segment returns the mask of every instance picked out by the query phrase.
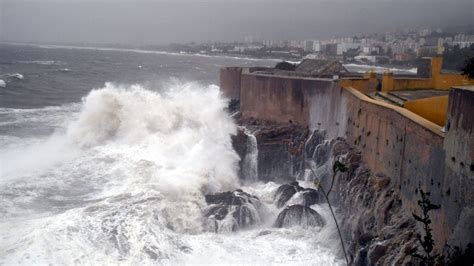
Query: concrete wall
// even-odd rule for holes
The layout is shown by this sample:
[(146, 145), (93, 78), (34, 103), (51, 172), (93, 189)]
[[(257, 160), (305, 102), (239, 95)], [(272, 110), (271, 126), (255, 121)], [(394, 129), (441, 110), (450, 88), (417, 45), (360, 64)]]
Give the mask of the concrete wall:
[(232, 100), (240, 100), (240, 84), (242, 68), (238, 67), (228, 67), (226, 68), (222, 68), (220, 71), (220, 88), (225, 97), (226, 97)]
[(394, 78), (393, 73), (384, 73), (382, 81), (382, 91), (386, 92), (391, 91), (399, 90), (414, 89), (433, 89), (434, 87), (433, 82), (431, 78)]
[[(420, 212), (417, 202), (420, 198), (420, 189), (430, 192), (433, 203), (441, 204), (442, 185), (445, 181), (444, 169), (445, 153), (443, 146), (444, 135), (439, 126), (405, 109), (371, 99), (355, 90), (346, 89), (344, 95), (348, 104), (346, 138), (348, 142), (358, 147), (362, 152), (363, 160), (374, 173), (382, 173), (390, 177), (391, 182), (398, 188), (402, 201), (403, 207), (410, 212)], [(450, 235), (450, 229), (453, 225), (448, 226), (446, 208), (432, 213), (434, 234), (438, 249), (440, 250)]]
[(367, 73), (362, 76), (364, 77), (358, 78), (342, 78), (340, 81), (340, 85), (343, 87), (350, 87), (355, 89), (363, 93), (367, 94), (375, 92), (377, 88), (377, 81), (376, 74), (377, 73), (373, 72), (371, 73)]
[(309, 96), (316, 91), (322, 90), (326, 91), (336, 87), (337, 83), (329, 79), (303, 78), (255, 74), (243, 71), (241, 79), (241, 104), (241, 113), (244, 118), (252, 118), (279, 123), (294, 123), (305, 127), (309, 125)]
[[(395, 78), (392, 73), (384, 73), (382, 84), (382, 91), (404, 90), (409, 89), (431, 89), (448, 90), (454, 86), (459, 86), (474, 85), (474, 80), (470, 80), (461, 74), (451, 73), (442, 73), (442, 65), (443, 61), (442, 57), (434, 57), (430, 59), (430, 66), (427, 70), (423, 69), (421, 74), (422, 78)], [(430, 76), (428, 77), (424, 74), (429, 71)]]
[[(446, 138), (440, 126), (425, 119), (405, 109), (372, 99), (357, 90), (336, 88), (330, 92), (312, 94), (310, 112), (311, 121), (319, 124), (309, 126), (325, 131), (327, 138), (344, 137), (348, 142), (361, 150), (364, 163), (375, 173), (382, 173), (390, 177), (391, 182), (397, 187), (401, 197), (403, 206), (409, 213), (420, 211), (417, 202), (420, 198), (420, 189), (431, 194), (432, 203), (442, 205), (440, 210), (432, 211), (433, 229), (437, 249), (442, 250), (447, 241), (455, 245), (464, 245), (474, 241), (474, 233), (466, 234), (472, 227), (474, 219), (474, 115), (474, 90), (452, 90), (450, 96), (450, 107), (448, 114), (450, 129)], [(313, 103), (326, 103), (321, 105)]]
[[(327, 79), (301, 78), (259, 74), (254, 74), (244, 70), (239, 82), (237, 78), (227, 79), (240, 85), (241, 112), (244, 118), (253, 118), (285, 124), (290, 122), (324, 132), (327, 138), (342, 137), (362, 151), (363, 160), (374, 174), (382, 173), (389, 177), (400, 195), (404, 209), (410, 212), (420, 212), (417, 202), (420, 198), (420, 188), (431, 193), (430, 198), (434, 204), (441, 204), (442, 209), (432, 211), (433, 229), (437, 249), (441, 250), (448, 240), (455, 244), (463, 244), (474, 240), (474, 233), (466, 236), (474, 218), (474, 114), (474, 89), (454, 89), (450, 92), (447, 125), (448, 132), (446, 138), (440, 126), (404, 108), (372, 99), (358, 90), (351, 88), (342, 88), (339, 82)], [(236, 88), (232, 84), (226, 88)]]
[(452, 244), (465, 246), (468, 243), (474, 243), (474, 136), (474, 86), (469, 88), (453, 88), (450, 92), (449, 96), (448, 113), (446, 128), (446, 137), (444, 141), (444, 147), (446, 151), (446, 179), (443, 184), (444, 190), (443, 204), (449, 209), (449, 224), (456, 224), (452, 231), (453, 235)]

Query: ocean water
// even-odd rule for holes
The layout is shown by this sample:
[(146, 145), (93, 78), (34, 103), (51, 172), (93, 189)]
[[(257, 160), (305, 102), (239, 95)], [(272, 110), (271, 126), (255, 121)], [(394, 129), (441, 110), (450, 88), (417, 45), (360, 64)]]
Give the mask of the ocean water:
[[(274, 65), (274, 61), (195, 56), (134, 51), (0, 45), (0, 129), (0, 264), (7, 265), (118, 265), (235, 264), (261, 264), (338, 265), (343, 263), (336, 231), (325, 204), (311, 206), (328, 222), (323, 228), (275, 228), (273, 224), (279, 212), (272, 200), (278, 184), (255, 182), (243, 185), (237, 175), (239, 158), (231, 144), (231, 135), (236, 133), (238, 127), (225, 111), (227, 100), (222, 97), (217, 86), (219, 67), (233, 65)], [(239, 188), (259, 197), (262, 202), (259, 224), (234, 232), (209, 232), (204, 225), (205, 194), (232, 190)], [(256, 150), (247, 158), (254, 158)], [(255, 162), (248, 162), (256, 169)]]

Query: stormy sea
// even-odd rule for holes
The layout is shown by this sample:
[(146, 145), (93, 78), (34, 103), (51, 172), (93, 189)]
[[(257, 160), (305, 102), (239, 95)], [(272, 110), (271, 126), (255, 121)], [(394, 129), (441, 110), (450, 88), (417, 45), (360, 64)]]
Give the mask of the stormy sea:
[[(279, 183), (258, 181), (258, 176), (245, 182), (238, 177), (239, 160), (245, 160), (250, 172), (255, 173), (257, 150), (251, 148), (247, 157), (240, 158), (232, 147), (231, 136), (236, 134), (238, 127), (226, 109), (228, 102), (221, 94), (217, 85), (219, 68), (225, 66), (274, 66), (275, 60), (258, 60), (111, 49), (89, 49), (6, 45), (0, 45), (0, 265), (137, 264), (259, 264), (344, 265), (337, 232), (326, 203), (314, 204), (309, 207), (321, 214), (323, 226), (305, 226), (300, 223), (293, 226), (276, 226), (278, 215), (285, 206), (298, 200), (298, 193), (281, 207), (275, 201)], [(229, 197), (242, 203), (224, 206), (223, 213), (209, 214), (211, 207), (225, 202), (217, 197)], [(215, 218), (228, 212), (234, 213), (223, 219)]]

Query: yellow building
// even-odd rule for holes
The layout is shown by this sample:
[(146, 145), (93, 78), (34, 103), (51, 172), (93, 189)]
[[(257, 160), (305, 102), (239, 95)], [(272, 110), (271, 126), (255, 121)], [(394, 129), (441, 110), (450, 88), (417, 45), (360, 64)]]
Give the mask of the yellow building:
[(424, 118), (441, 126), (445, 125), (448, 100), (448, 95), (450, 87), (474, 85), (474, 80), (471, 80), (459, 73), (446, 72), (442, 70), (443, 61), (443, 57), (434, 57), (430, 58), (422, 58), (427, 63), (418, 68), (418, 72), (416, 76), (411, 77), (394, 75), (392, 72), (387, 72), (377, 79), (375, 73), (367, 73), (363, 77), (355, 78), (343, 78), (341, 81), (341, 87), (351, 87), (364, 93), (376, 99), (385, 101), (397, 105), (401, 106), (419, 115)]

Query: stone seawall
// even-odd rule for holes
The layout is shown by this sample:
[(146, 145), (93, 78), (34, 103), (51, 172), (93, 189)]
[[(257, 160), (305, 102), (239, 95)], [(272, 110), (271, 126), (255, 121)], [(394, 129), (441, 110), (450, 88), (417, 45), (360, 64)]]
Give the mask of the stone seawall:
[[(244, 70), (238, 83), (232, 88), (238, 88), (242, 118), (247, 119), (265, 120), (280, 124), (293, 123), (320, 132), (328, 139), (342, 138), (353, 147), (361, 151), (361, 157), (364, 164), (375, 175), (387, 176), (402, 209), (408, 214), (418, 210), (417, 202), (420, 198), (420, 189), (431, 192), (431, 199), (433, 203), (441, 205), (441, 209), (432, 211), (434, 235), (437, 249), (441, 250), (447, 242), (463, 245), (474, 242), (474, 234), (466, 235), (472, 228), (474, 185), (474, 154), (472, 110), (474, 98), (474, 91), (464, 89), (455, 89), (451, 91), (449, 102), (447, 134), (443, 133), (441, 127), (418, 116), (405, 109), (374, 100), (355, 90), (341, 88), (336, 81), (325, 79), (299, 78), (250, 73)], [(226, 76), (225, 68), (220, 74)]]
[(335, 87), (336, 83), (331, 80), (327, 79), (303, 78), (255, 74), (244, 71), (242, 73), (241, 81), (240, 100), (242, 116), (247, 119), (252, 118), (279, 123), (294, 123), (303, 126), (309, 126), (310, 108), (310, 98), (314, 88), (318, 88), (329, 91)]
[(474, 243), (474, 90), (472, 86), (469, 89), (465, 88), (452, 88), (449, 95), (448, 112), (448, 116), (446, 126), (446, 137), (444, 140), (444, 147), (446, 154), (445, 182), (442, 185), (442, 192), (443, 205), (447, 211), (447, 218), (450, 225), (455, 224), (449, 244), (454, 245), (458, 245), (465, 246), (469, 243)]

